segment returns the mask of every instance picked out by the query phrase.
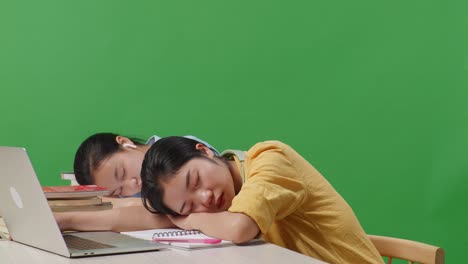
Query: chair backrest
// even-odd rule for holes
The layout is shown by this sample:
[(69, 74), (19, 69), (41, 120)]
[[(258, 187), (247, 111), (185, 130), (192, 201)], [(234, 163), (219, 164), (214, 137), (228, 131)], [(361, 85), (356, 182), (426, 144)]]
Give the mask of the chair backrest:
[(406, 260), (410, 263), (435, 264), (444, 264), (445, 258), (445, 253), (443, 249), (439, 247), (415, 241), (397, 238), (383, 236), (369, 235), (368, 236), (382, 257), (387, 257), (388, 264), (392, 264), (392, 258)]

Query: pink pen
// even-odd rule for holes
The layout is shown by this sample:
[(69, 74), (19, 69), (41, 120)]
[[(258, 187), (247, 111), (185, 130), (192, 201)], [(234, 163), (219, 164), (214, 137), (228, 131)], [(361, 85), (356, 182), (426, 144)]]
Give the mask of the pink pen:
[(154, 238), (153, 241), (156, 242), (164, 242), (183, 243), (195, 243), (214, 244), (218, 244), (222, 242), (222, 240), (221, 239), (211, 238), (192, 238), (188, 239), (170, 238)]

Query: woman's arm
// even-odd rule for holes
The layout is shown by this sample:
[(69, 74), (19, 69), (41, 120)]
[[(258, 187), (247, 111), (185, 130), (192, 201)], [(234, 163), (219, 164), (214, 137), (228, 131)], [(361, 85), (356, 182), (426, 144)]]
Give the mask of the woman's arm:
[(113, 206), (113, 208), (117, 208), (131, 206), (141, 206), (142, 204), (142, 199), (138, 197), (119, 198), (109, 197), (102, 197), (102, 201), (105, 202), (112, 202)]
[(128, 207), (117, 208), (108, 210), (88, 212), (74, 212), (54, 213), (55, 218), (59, 226), (62, 231), (68, 230), (83, 231), (114, 231), (118, 232), (125, 231), (131, 231), (149, 229), (174, 227), (174, 224), (164, 215), (153, 214), (148, 211), (142, 206), (132, 206)]
[(225, 211), (226, 212), (214, 213), (193, 213), (187, 216), (173, 217), (169, 217), (174, 224), (183, 229), (197, 229), (210, 236), (239, 243), (243, 243), (255, 238), (258, 234), (260, 230), (258, 226), (254, 220), (245, 214)]

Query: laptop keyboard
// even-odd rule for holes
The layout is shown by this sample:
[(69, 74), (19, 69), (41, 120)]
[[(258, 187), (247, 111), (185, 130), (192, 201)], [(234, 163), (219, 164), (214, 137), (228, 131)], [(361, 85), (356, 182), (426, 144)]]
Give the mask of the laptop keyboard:
[(71, 235), (65, 235), (62, 237), (64, 237), (66, 244), (70, 249), (77, 250), (83, 250), (100, 249), (111, 248), (115, 248), (115, 246), (110, 245), (91, 240)]

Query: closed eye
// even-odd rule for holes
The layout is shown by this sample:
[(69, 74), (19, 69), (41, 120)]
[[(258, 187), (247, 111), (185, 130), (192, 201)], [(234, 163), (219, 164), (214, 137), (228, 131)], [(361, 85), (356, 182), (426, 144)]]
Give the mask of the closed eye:
[(120, 178), (119, 179), (120, 182), (124, 180), (125, 178), (125, 169), (126, 168), (122, 167), (122, 173)]
[(198, 171), (197, 174), (194, 187), (197, 188), (199, 187), (200, 183), (200, 176)]

